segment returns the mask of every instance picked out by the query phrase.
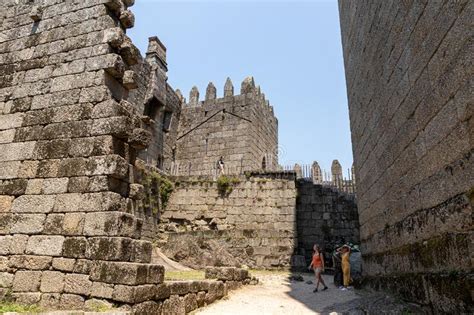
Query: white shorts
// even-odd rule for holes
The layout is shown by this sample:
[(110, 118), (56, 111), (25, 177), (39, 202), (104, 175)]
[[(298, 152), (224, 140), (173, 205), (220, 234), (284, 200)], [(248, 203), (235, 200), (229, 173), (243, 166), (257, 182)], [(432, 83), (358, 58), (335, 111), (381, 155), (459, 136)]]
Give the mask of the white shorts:
[(314, 267), (314, 272), (317, 273), (318, 273), (322, 272), (322, 268), (320, 267), (316, 267), (315, 269)]

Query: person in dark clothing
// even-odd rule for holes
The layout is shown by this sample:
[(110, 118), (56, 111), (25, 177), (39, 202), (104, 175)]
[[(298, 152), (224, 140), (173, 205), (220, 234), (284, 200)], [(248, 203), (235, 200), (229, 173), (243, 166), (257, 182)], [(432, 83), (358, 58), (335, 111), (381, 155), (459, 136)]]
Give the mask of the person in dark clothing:
[(333, 258), (334, 274), (334, 284), (337, 288), (338, 287), (342, 286), (343, 282), (342, 261), (341, 252), (339, 246), (336, 246), (336, 249), (334, 250), (332, 260)]

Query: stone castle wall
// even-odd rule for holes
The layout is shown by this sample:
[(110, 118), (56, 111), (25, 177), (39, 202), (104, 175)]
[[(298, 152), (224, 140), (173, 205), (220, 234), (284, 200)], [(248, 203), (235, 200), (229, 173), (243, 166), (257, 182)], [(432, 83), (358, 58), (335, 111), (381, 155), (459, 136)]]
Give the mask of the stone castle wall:
[[(142, 240), (143, 222), (150, 217), (143, 205), (142, 169), (138, 168), (137, 156), (150, 142), (150, 118), (140, 102), (146, 99), (147, 91), (164, 106), (176, 108), (181, 99), (166, 84), (163, 68), (147, 81), (138, 72), (146, 73), (160, 62), (165, 63), (163, 51), (156, 39), (151, 39), (146, 61), (124, 32), (134, 23), (133, 14), (127, 9), (134, 1), (13, 1), (2, 1), (0, 25), (0, 299), (12, 299), (19, 303), (37, 304), (44, 309), (81, 309), (100, 300), (112, 303), (137, 314), (184, 312), (224, 296), (227, 284), (220, 281), (209, 281), (196, 284), (164, 283), (164, 267), (151, 263), (152, 243)], [(246, 278), (236, 276), (229, 284), (230, 288), (245, 282)], [(166, 144), (158, 150), (167, 151), (167, 140), (163, 140)]]
[(435, 312), (472, 313), (472, 274), (473, 233), (472, 229), (473, 189), (474, 184), (472, 83), (473, 63), (472, 44), (473, 34), (472, 21), (474, 1), (381, 1), (375, 2), (339, 1), (343, 45), (357, 186), (358, 205), (365, 275), (375, 287), (391, 289), (406, 298), (430, 306)]
[(357, 207), (356, 201), (353, 195), (342, 193), (337, 188), (325, 187), (308, 181), (298, 180), (297, 185), (298, 196), (296, 207), (298, 246), (298, 254), (305, 255), (308, 265), (312, 255), (312, 249), (314, 244), (320, 245), (322, 249), (331, 252), (336, 245), (342, 245), (348, 243), (359, 244), (359, 225)]
[(219, 190), (217, 182), (208, 177), (188, 177), (176, 178), (175, 189), (170, 199), (166, 209), (161, 215), (160, 222), (162, 229), (169, 233), (162, 235), (168, 239), (164, 251), (174, 258), (183, 261), (178, 257), (174, 257), (178, 253), (176, 244), (181, 243), (185, 240), (195, 243), (207, 239), (217, 240), (229, 252), (238, 259), (232, 260), (232, 264), (238, 261), (243, 264), (254, 267), (277, 267), (288, 266), (295, 247), (296, 234), (296, 191), (294, 179), (274, 179), (242, 176), (234, 179), (234, 183), (230, 183), (232, 190), (227, 194), (222, 194)]
[(229, 78), (226, 84), (225, 97), (216, 99), (215, 87), (210, 84), (204, 101), (199, 101), (199, 93), (196, 88), (192, 89), (189, 103), (182, 106), (179, 128), (179, 134), (176, 144), (176, 170), (175, 175), (211, 175), (216, 173), (216, 165), (219, 158), (223, 157), (227, 174), (241, 174), (245, 171), (262, 169), (262, 163), (265, 158), (265, 169), (276, 169), (278, 140), (277, 121), (273, 113), (273, 109), (260, 91), (255, 85), (253, 78), (247, 78), (242, 84), (241, 95), (234, 95), (232, 83)]

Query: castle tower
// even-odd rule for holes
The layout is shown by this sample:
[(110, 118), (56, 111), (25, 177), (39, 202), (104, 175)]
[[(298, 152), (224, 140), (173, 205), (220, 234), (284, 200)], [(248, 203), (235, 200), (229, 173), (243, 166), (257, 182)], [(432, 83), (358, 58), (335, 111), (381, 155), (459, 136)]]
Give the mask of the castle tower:
[(196, 86), (192, 88), (188, 105), (183, 106), (179, 123), (176, 151), (177, 162), (187, 171), (186, 175), (214, 175), (216, 171), (216, 164), (222, 155), (227, 174), (240, 174), (245, 171), (260, 170), (264, 167), (268, 171), (273, 170), (278, 164), (276, 149), (278, 145), (278, 122), (271, 107), (262, 93), (258, 93), (253, 77), (249, 76), (241, 82), (241, 95), (234, 95), (234, 87), (230, 78), (227, 78), (224, 87), (224, 97), (218, 97), (213, 83), (208, 84), (204, 101), (199, 102), (199, 92)]

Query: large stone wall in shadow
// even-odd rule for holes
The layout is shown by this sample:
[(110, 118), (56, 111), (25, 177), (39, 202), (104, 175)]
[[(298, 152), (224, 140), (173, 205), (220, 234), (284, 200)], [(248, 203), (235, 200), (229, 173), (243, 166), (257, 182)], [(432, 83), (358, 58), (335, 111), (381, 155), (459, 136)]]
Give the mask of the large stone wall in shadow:
[(356, 178), (364, 270), (368, 283), (378, 288), (387, 288), (410, 300), (427, 305), (436, 312), (469, 313), (473, 311), (471, 294), (472, 282), (473, 224), (474, 148), (473, 95), (473, 35), (472, 20), (474, 5), (472, 1), (341, 1), (339, 6)]

